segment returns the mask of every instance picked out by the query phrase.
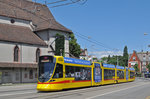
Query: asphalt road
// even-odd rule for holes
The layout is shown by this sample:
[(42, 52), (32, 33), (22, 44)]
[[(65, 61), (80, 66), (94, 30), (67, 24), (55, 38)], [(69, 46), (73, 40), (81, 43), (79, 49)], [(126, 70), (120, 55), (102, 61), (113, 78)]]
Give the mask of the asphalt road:
[(0, 86), (0, 99), (150, 99), (150, 80), (148, 79), (137, 79), (133, 82), (124, 83), (118, 84), (106, 85), (104, 86), (92, 87), (76, 89), (67, 90), (55, 92), (38, 92), (36, 89), (36, 84), (24, 84), (5, 86)]

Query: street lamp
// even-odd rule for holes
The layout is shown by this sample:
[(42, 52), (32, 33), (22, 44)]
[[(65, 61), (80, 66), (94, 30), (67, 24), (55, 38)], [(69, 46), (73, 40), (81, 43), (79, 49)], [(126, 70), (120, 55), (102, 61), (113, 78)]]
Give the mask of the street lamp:
[[(149, 35), (149, 31), (148, 33), (146, 32), (145, 31), (144, 36)], [(143, 63), (141, 66), (141, 72), (143, 72)], [(142, 53), (142, 59), (143, 57), (143, 51)], [(150, 45), (147, 46), (150, 47)], [(144, 61), (144, 60), (143, 59), (143, 61)], [(146, 60), (145, 61), (146, 63)]]

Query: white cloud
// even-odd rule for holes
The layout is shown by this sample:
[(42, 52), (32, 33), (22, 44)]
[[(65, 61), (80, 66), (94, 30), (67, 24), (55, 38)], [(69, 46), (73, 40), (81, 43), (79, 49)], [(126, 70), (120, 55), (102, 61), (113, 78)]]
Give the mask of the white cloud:
[(93, 55), (99, 58), (106, 57), (109, 55), (111, 56), (116, 55), (121, 55), (122, 57), (123, 53), (124, 52), (119, 51), (115, 52), (117, 51), (95, 51), (93, 52), (89, 52), (88, 51), (89, 55)]

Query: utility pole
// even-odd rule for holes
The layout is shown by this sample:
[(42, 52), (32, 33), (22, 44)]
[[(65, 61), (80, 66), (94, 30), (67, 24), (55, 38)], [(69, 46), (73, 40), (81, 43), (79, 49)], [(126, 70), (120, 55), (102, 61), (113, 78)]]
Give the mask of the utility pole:
[(117, 67), (118, 65), (118, 55), (117, 57)]

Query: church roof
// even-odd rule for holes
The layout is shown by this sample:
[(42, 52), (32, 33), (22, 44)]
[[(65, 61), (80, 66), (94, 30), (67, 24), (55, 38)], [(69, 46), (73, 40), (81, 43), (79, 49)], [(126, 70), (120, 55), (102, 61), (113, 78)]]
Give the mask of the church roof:
[(5, 24), (0, 24), (0, 41), (8, 41), (13, 42), (24, 43), (29, 44), (40, 45), (45, 46), (46, 44), (44, 41), (39, 38), (36, 34), (32, 32), (30, 28), (26, 27), (13, 25)]
[(32, 21), (35, 27), (35, 30), (33, 31), (39, 31), (49, 29), (57, 30), (66, 32), (67, 33), (72, 33), (72, 31), (68, 29), (56, 21), (49, 9), (46, 5), (38, 4), (40, 3), (35, 3), (30, 1), (22, 0), (0, 0), (0, 16), (4, 16), (14, 18), (28, 20)]

